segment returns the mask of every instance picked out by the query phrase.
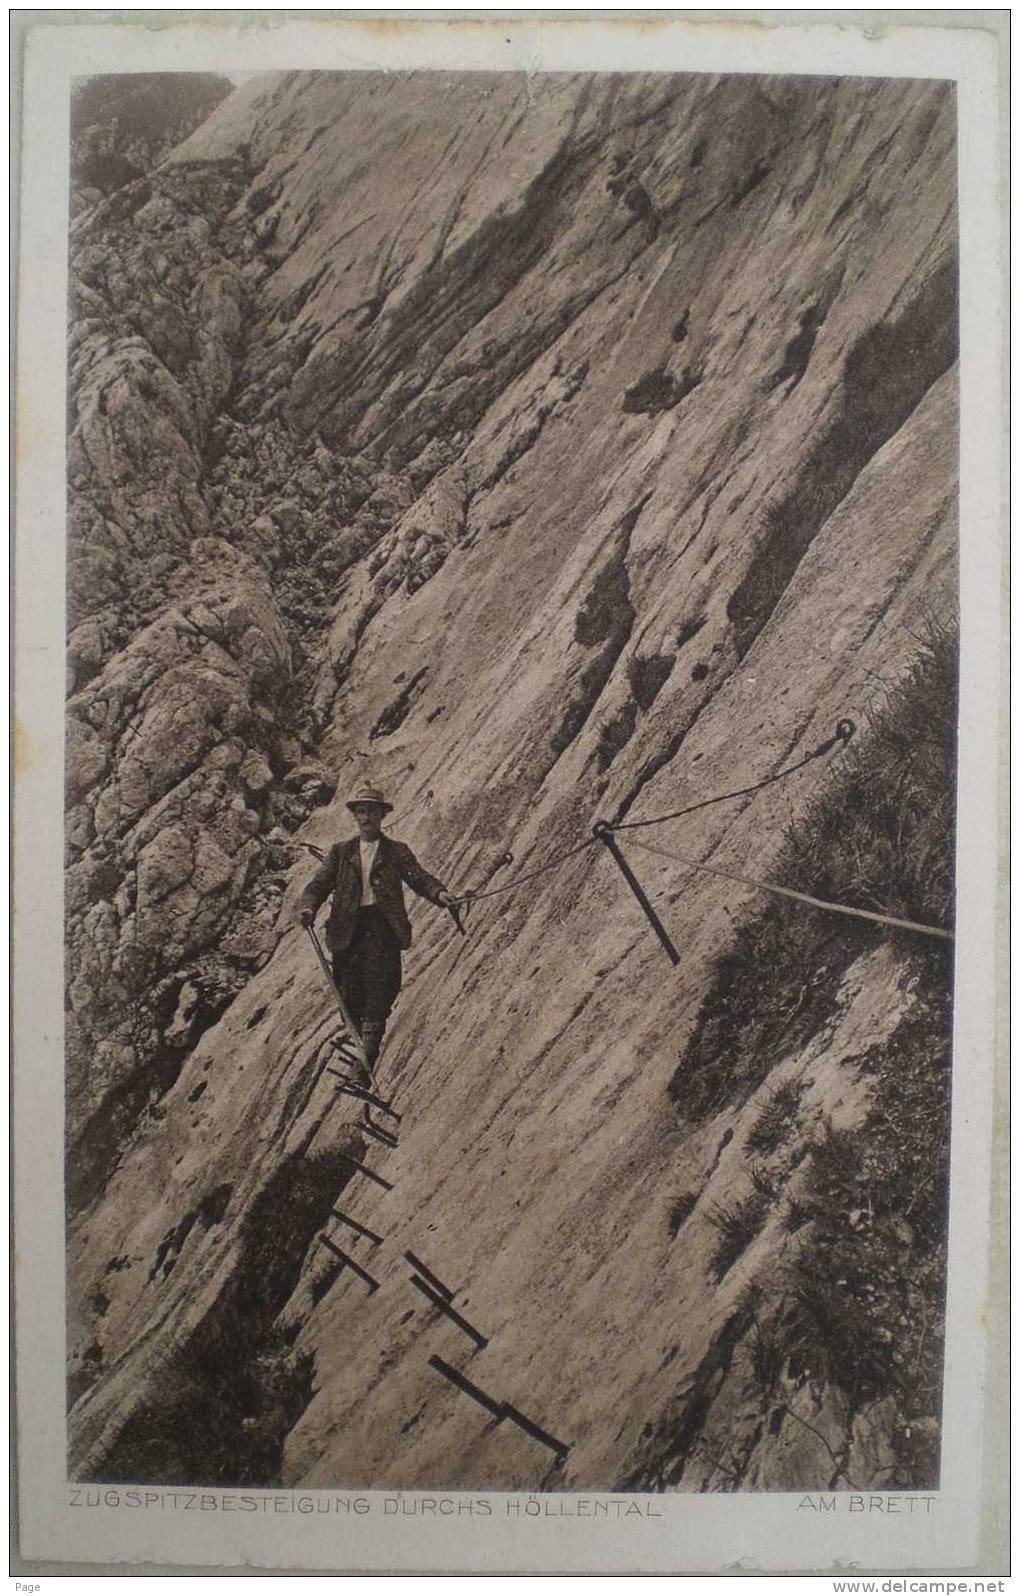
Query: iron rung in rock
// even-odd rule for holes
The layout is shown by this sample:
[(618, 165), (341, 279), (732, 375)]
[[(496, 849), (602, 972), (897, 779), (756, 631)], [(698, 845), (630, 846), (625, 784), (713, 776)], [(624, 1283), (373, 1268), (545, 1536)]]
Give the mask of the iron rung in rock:
[(434, 1289), (442, 1294), (448, 1301), (452, 1301), (454, 1292), (444, 1284), (434, 1272), (428, 1268), (416, 1254), (409, 1250), (405, 1250), (404, 1257)]
[(362, 1062), (361, 1054), (351, 1040), (338, 1041), (334, 1039), (330, 1045), (337, 1056), (338, 1060), (350, 1068), (359, 1066)]
[(415, 1274), (411, 1279), (411, 1283), (442, 1313), (482, 1349), (488, 1345), (488, 1339), (451, 1306), (448, 1300)]
[(337, 1077), (341, 1083), (336, 1089), (347, 1093), (364, 1101), (393, 1118), (397, 1123), (401, 1122), (402, 1116), (387, 1103), (369, 1090), (330, 1066), (326, 1066), (327, 1072)]
[(349, 1164), (388, 1191), (393, 1189), (392, 1183), (389, 1182), (348, 1153), (344, 1152), (340, 1156)]
[(563, 1463), (570, 1449), (568, 1445), (559, 1441), (549, 1433), (529, 1419), (511, 1404), (507, 1403), (504, 1406), (504, 1415), (524, 1431), (556, 1453), (557, 1462)]
[(375, 1136), (375, 1140), (382, 1141), (383, 1147), (393, 1150), (398, 1144), (395, 1136), (389, 1136), (369, 1119), (361, 1119), (358, 1123), (358, 1128), (370, 1136)]
[(396, 1137), (391, 1135), (380, 1127), (376, 1126), (371, 1120), (366, 1117), (359, 1122), (359, 1128), (369, 1134), (376, 1140), (389, 1149), (394, 1149), (399, 1145)]
[(370, 1294), (379, 1289), (379, 1283), (361, 1266), (348, 1254), (334, 1243), (329, 1237), (320, 1234), (319, 1241), (337, 1257), (341, 1260), (344, 1266), (349, 1268), (367, 1284)]
[(489, 1412), (498, 1424), (505, 1418), (505, 1406), (497, 1401), (437, 1355), (431, 1355), (428, 1363), (448, 1380)]
[(352, 1229), (367, 1239), (374, 1245), (380, 1245), (383, 1238), (359, 1222), (337, 1209), (332, 1209), (332, 1216)]

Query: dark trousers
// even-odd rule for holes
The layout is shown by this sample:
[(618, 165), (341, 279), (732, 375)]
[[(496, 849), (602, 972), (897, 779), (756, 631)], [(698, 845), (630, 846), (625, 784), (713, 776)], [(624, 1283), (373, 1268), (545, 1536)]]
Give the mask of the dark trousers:
[(400, 989), (402, 972), (400, 946), (382, 910), (374, 904), (358, 908), (354, 935), (349, 948), (333, 953), (334, 978), (352, 1020), (360, 1032), (367, 1023), (381, 1034)]

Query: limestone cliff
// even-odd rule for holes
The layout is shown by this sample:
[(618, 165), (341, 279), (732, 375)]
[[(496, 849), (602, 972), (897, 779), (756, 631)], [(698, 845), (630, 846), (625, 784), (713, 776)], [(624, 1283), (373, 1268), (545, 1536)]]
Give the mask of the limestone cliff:
[[(878, 1099), (874, 1073), (920, 1008), (919, 952), (895, 933), (804, 958), (797, 985), (827, 989), (695, 1113), (684, 1089), (683, 1063), (734, 939), (761, 902), (752, 889), (648, 855), (632, 855), (683, 957), (673, 971), (607, 854), (594, 846), (518, 890), (474, 904), (463, 941), (446, 915), (415, 905), (415, 941), (380, 1077), (403, 1115), (397, 1150), (366, 1142), (323, 1068), (335, 1022), (329, 991), (289, 913), (319, 849), (349, 831), (342, 795), (366, 775), (396, 795), (392, 830), (455, 890), (494, 888), (589, 839), (593, 820), (646, 817), (762, 780), (819, 745), (848, 714), (866, 747), (874, 701), (910, 677), (925, 626), (954, 614), (956, 518), (955, 122), (951, 90), (937, 83), (698, 77), (304, 74), (259, 79), (232, 94), (155, 169), (83, 208), (72, 227), (67, 900), (70, 1457), (75, 1476), (396, 1486), (773, 1488), (930, 1483), (938, 1450), (904, 1447), (903, 1426), (937, 1436), (937, 1397), (920, 1413), (840, 1384), (839, 1370), (761, 1352), (782, 1314), (795, 1261), (830, 1245), (817, 1226), (788, 1223), (828, 1139), (860, 1130)], [(839, 776), (841, 756), (655, 832), (657, 846), (763, 877)], [(435, 1353), (570, 1445), (565, 1462), (513, 1421), (497, 1423), (428, 1364)], [(345, 1243), (382, 1282), (374, 1294), (316, 1240), (341, 1196), (385, 1244)], [(456, 1306), (489, 1340), (480, 1350), (408, 1284), (407, 1248), (456, 1289)], [(752, 1166), (767, 1196), (729, 1262), (719, 1257), (720, 1217), (745, 1200)], [(788, 1154), (761, 1172), (761, 1115), (786, 1102)], [(389, 1192), (351, 1173), (351, 1151), (384, 1173)]]

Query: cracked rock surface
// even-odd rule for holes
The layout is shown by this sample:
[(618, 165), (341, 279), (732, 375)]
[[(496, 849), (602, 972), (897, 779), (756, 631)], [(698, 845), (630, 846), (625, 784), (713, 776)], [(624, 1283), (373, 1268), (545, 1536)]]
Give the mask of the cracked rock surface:
[[(586, 840), (594, 819), (648, 816), (751, 783), (802, 757), (907, 670), (924, 614), (951, 615), (956, 597), (955, 181), (952, 96), (936, 83), (551, 75), (547, 77), (271, 74), (237, 89), (153, 169), (82, 205), (72, 227), (67, 899), (70, 1456), (73, 1477), (396, 1487), (609, 1489), (628, 1479), (673, 1489), (817, 1489), (888, 1479), (889, 1412), (851, 1413), (824, 1381), (789, 1389), (772, 1428), (754, 1410), (748, 1287), (774, 1312), (794, 1236), (772, 1217), (720, 1281), (711, 1272), (709, 1211), (747, 1183), (742, 1138), (757, 1098), (690, 1125), (670, 1107), (669, 1080), (751, 891), (641, 855), (640, 873), (683, 955), (673, 972), (604, 851), (588, 850), (514, 894), (478, 902), (460, 939), (447, 916), (414, 902), (415, 941), (379, 1075), (403, 1114), (398, 1149), (367, 1142), (323, 1071), (336, 1016), (309, 946), (287, 918), (320, 850), (351, 831), (343, 795), (365, 778), (393, 793), (392, 828), (452, 890), (495, 886)], [(769, 1082), (809, 1074), (797, 1142), (807, 1151), (820, 1123), (860, 1124), (869, 1098), (853, 1060), (890, 1037), (910, 1006), (909, 962), (890, 944), (851, 967), (826, 1027), (778, 1061)], [(819, 763), (777, 788), (693, 816), (662, 845), (762, 876), (828, 776)], [(566, 1464), (513, 1423), (494, 1424), (428, 1364), (436, 1353), (571, 1445)], [(386, 1244), (357, 1254), (382, 1285), (371, 1294), (316, 1241), (341, 1198)], [(457, 1288), (456, 1306), (490, 1338), (480, 1350), (407, 1283), (406, 1247)], [(667, 1223), (680, 1171), (703, 1194), (676, 1236)], [(350, 1153), (380, 1169), (393, 1190), (351, 1180)], [(712, 1436), (734, 1441), (723, 1468)]]

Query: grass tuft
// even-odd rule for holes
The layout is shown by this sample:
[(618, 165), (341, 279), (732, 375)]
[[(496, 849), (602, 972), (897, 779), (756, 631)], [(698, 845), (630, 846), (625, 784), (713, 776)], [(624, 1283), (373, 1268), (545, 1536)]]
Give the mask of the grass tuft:
[(687, 1192), (678, 1197), (671, 1206), (669, 1214), (668, 1227), (671, 1238), (675, 1238), (681, 1227), (695, 1207), (699, 1196), (695, 1193)]
[(776, 1151), (792, 1132), (800, 1100), (802, 1088), (799, 1083), (788, 1081), (779, 1084), (769, 1092), (762, 1109), (746, 1139), (746, 1148), (750, 1152), (768, 1155)]
[(796, 1197), (789, 1197), (783, 1219), (783, 1227), (789, 1233), (794, 1233), (810, 1222), (813, 1212), (811, 1205)]
[(710, 1267), (716, 1280), (721, 1280), (754, 1239), (762, 1227), (771, 1202), (758, 1191), (754, 1191), (731, 1206), (719, 1205), (710, 1211), (709, 1218), (720, 1234), (710, 1261)]
[(778, 1189), (775, 1177), (766, 1167), (759, 1163), (755, 1163), (749, 1166), (748, 1176), (754, 1190), (768, 1202), (772, 1202), (776, 1198)]
[(750, 1344), (751, 1368), (761, 1395), (767, 1400), (774, 1392), (782, 1375), (786, 1361), (786, 1351), (773, 1332), (766, 1329), (756, 1321)]

